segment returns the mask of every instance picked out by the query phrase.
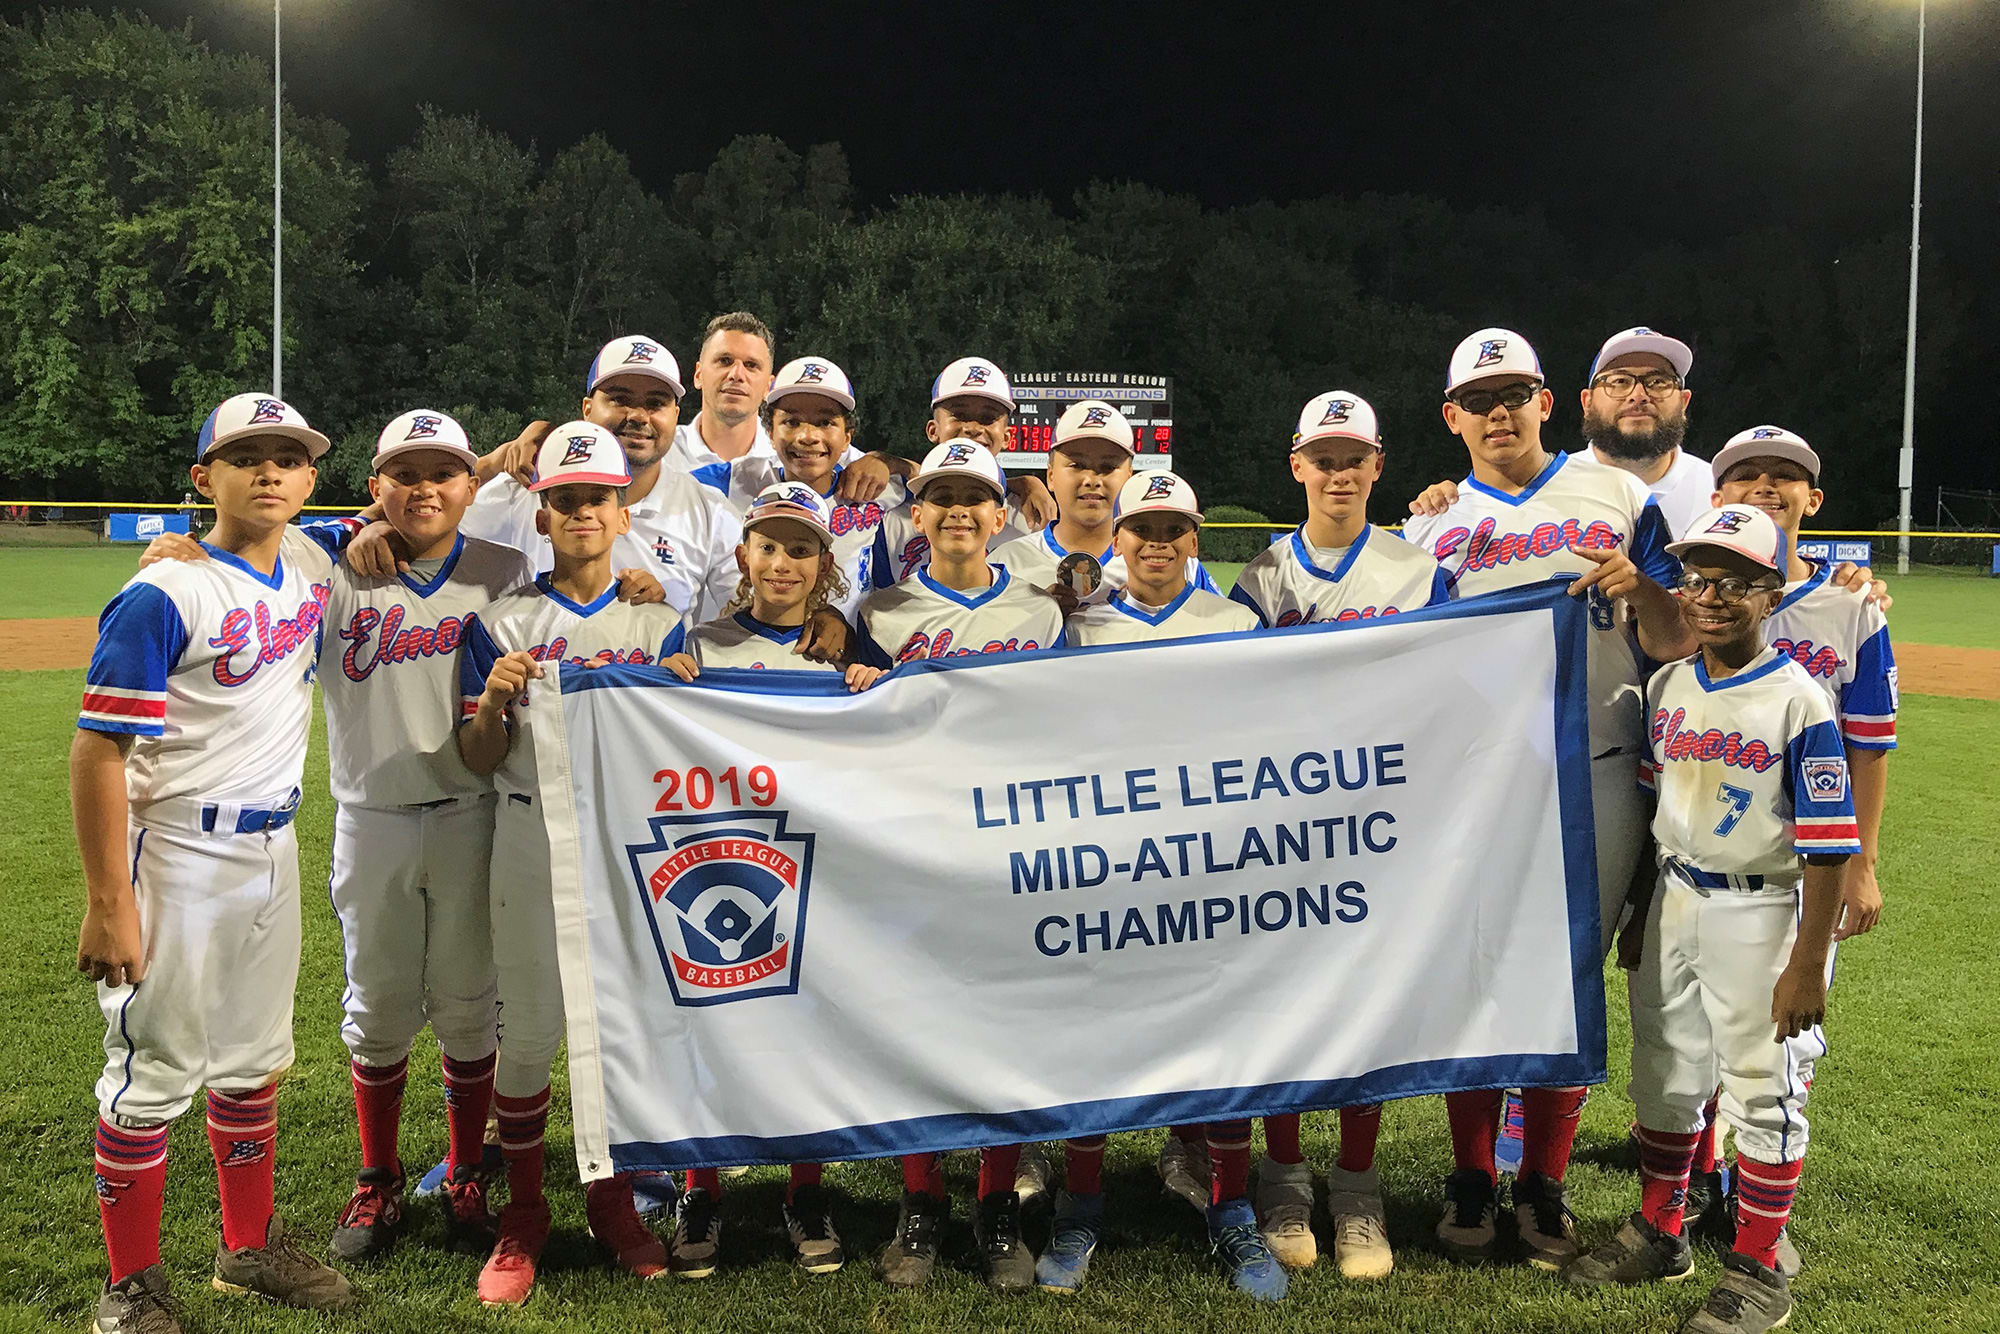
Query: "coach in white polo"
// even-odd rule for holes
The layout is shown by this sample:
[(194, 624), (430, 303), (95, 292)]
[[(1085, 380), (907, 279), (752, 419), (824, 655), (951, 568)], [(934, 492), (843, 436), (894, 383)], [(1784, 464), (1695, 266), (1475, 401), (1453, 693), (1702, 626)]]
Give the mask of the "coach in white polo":
[(1692, 520), (1710, 507), (1713, 484), (1709, 462), (1691, 456), (1682, 448), (1691, 393), (1685, 385), (1692, 365), (1692, 351), (1684, 342), (1643, 326), (1616, 333), (1601, 346), (1581, 395), (1583, 431), (1589, 453), (1599, 462), (1629, 471), (1647, 485), (1674, 536), (1681, 534)]

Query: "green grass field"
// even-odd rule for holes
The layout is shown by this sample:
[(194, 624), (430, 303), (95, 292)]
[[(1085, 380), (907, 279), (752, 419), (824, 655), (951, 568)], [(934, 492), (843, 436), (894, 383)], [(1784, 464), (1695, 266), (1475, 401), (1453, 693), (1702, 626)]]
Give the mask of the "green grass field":
[[(1383, 1285), (1344, 1283), (1328, 1261), (1294, 1279), (1289, 1301), (1266, 1309), (1234, 1297), (1209, 1262), (1196, 1215), (1162, 1199), (1151, 1166), (1159, 1134), (1115, 1136), (1107, 1162), (1108, 1238), (1080, 1297), (993, 1299), (970, 1273), (962, 1202), (970, 1191), (971, 1155), (953, 1155), (953, 1263), (922, 1293), (890, 1292), (857, 1261), (839, 1274), (812, 1279), (792, 1271), (778, 1211), (782, 1173), (761, 1168), (730, 1191), (722, 1273), (707, 1282), (639, 1284), (610, 1272), (585, 1234), (564, 1121), (550, 1126), (556, 1228), (537, 1296), (522, 1312), (486, 1314), (472, 1296), (477, 1260), (440, 1253), (441, 1225), (428, 1209), (392, 1259), (354, 1272), (368, 1303), (352, 1315), (328, 1319), (246, 1305), (210, 1292), (206, 1280), (218, 1228), (213, 1173), (199, 1114), (176, 1127), (170, 1163), (164, 1251), (192, 1330), (722, 1330), (1206, 1330), (1535, 1331), (1668, 1330), (1698, 1303), (1719, 1262), (1702, 1256), (1694, 1283), (1587, 1299), (1526, 1268), (1463, 1269), (1440, 1259), (1427, 1244), (1450, 1151), (1438, 1098), (1390, 1107), (1379, 1152), (1399, 1267)], [(1790, 1327), (1811, 1332), (2000, 1329), (1994, 1270), (1997, 1214), (1983, 1168), (2000, 1153), (2000, 1098), (1992, 1074), (1992, 943), (2000, 938), (2000, 900), (1990, 891), (2000, 829), (2000, 783), (1965, 780), (1966, 764), (2000, 744), (2000, 703), (1906, 696), (1885, 833), (1882, 878), (1889, 905), (1882, 928), (1845, 948), (1812, 1112), (1815, 1138), (1793, 1230), (1807, 1261)], [(14, 940), (0, 974), (0, 1119), (14, 1134), (0, 1217), (0, 1329), (86, 1328), (104, 1267), (89, 1166), (102, 1028), (91, 989), (71, 970), (81, 898), (63, 768), (82, 673), (7, 673), (0, 762), (22, 777), (0, 793), (0, 907)], [(343, 979), (338, 931), (323, 893), (330, 822), (323, 737), (316, 735), (300, 832), (307, 938), (296, 1012), (299, 1064), (281, 1090), (279, 1207), (321, 1253), (356, 1166), (351, 1096), (337, 1030)], [(1628, 1151), (1623, 981), (1611, 978), (1611, 1082), (1589, 1101), (1569, 1182), (1586, 1243), (1606, 1238), (1637, 1200)], [(130, 554), (87, 552), (88, 562), (31, 564), (47, 553), (0, 552), (0, 616), (91, 614)], [(1998, 628), (1994, 584), (1939, 575), (1899, 581), (1898, 620), (1929, 614), (1938, 642), (1970, 643)], [(839, 1221), (853, 1254), (878, 1248), (892, 1228), (899, 1180), (893, 1163), (835, 1165), (826, 1180), (845, 1200)], [(404, 1142), (413, 1173), (436, 1158), (444, 1135), (433, 1048), (425, 1039), (413, 1064)], [(1308, 1157), (1322, 1170), (1332, 1160), (1331, 1115), (1307, 1120)]]

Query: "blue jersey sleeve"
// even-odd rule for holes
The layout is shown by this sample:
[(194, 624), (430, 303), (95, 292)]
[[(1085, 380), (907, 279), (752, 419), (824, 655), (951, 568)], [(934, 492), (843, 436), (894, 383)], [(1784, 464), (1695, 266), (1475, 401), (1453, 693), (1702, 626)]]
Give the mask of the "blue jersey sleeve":
[(1786, 784), (1790, 788), (1795, 824), (1795, 850), (1801, 854), (1858, 854), (1861, 850), (1853, 805), (1847, 757), (1840, 735), (1832, 721), (1814, 720), (1788, 742), (1786, 753)]
[(852, 662), (885, 670), (892, 670), (895, 663), (870, 632), (865, 612), (857, 611), (850, 656)]
[(1893, 749), (1897, 746), (1896, 729), (1897, 695), (1895, 662), (1886, 624), (1881, 626), (1856, 651), (1853, 679), (1842, 688), (1840, 698), (1840, 723), (1846, 745), (1864, 749)]
[(877, 527), (866, 571), (868, 589), (879, 589), (891, 586), (894, 580), (887, 539), (887, 522)]
[(1663, 587), (1670, 589), (1677, 586), (1681, 571), (1680, 562), (1665, 548), (1673, 538), (1668, 525), (1656, 501), (1649, 497), (1641, 511), (1632, 538), (1630, 558), (1641, 571)]
[(300, 532), (337, 561), (342, 555), (346, 547), (366, 526), (359, 518), (339, 518), (335, 519), (305, 521), (296, 525)]
[(716, 462), (691, 470), (690, 476), (696, 481), (719, 492), (726, 497), (730, 489), (731, 473), (731, 464), (727, 462)]
[(461, 725), (476, 714), (479, 702), (485, 691), (487, 679), (494, 665), (503, 654), (480, 620), (474, 618), (464, 639), (460, 660)]
[(190, 640), (187, 628), (172, 598), (157, 585), (138, 581), (119, 592), (100, 615), (98, 637), (87, 672), (78, 727), (106, 733), (154, 736), (164, 733), (167, 681)]
[(658, 655), (661, 661), (670, 656), (688, 651), (686, 645), (687, 637), (685, 620), (676, 624), (662, 642)]
[(1434, 572), (1429, 598), (1425, 606), (1438, 606), (1452, 601), (1455, 595), (1450, 577), (1441, 565)]
[(1205, 566), (1196, 560), (1196, 577), (1194, 581), (1194, 587), (1207, 592), (1221, 595), (1221, 590)]
[(1270, 628), (1270, 618), (1258, 604), (1248, 590), (1240, 575), (1229, 596), (1230, 600), (1238, 603), (1249, 609), (1257, 616), (1261, 626), (1266, 629)]

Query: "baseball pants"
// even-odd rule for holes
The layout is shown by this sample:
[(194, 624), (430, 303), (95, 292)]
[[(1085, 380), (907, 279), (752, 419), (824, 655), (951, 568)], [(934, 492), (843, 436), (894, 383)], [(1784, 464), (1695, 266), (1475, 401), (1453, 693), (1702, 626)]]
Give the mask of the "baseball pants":
[(1644, 847), (1650, 820), (1649, 801), (1637, 785), (1638, 753), (1622, 751), (1592, 760), (1591, 775), (1600, 916), (1600, 954), (1608, 954), (1615, 939), (1622, 908)]
[(528, 1097), (545, 1090), (564, 1035), (564, 1008), (559, 971), (546, 831), (539, 807), (521, 796), (502, 795), (496, 820), (490, 878), (492, 947), (502, 1015), (495, 1092), (504, 1097)]

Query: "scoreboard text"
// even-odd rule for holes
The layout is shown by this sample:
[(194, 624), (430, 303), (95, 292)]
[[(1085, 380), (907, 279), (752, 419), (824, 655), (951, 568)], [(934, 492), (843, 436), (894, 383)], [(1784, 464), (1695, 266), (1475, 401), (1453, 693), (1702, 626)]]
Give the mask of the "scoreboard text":
[(1017, 374), (1010, 379), (1017, 408), (1010, 418), (1009, 440), (998, 455), (1004, 467), (1015, 470), (1041, 470), (1053, 445), (1054, 429), (1063, 411), (1079, 400), (1096, 398), (1113, 404), (1134, 427), (1135, 467), (1142, 469), (1171, 468), (1173, 441), (1171, 377), (1116, 373), (1057, 372)]

